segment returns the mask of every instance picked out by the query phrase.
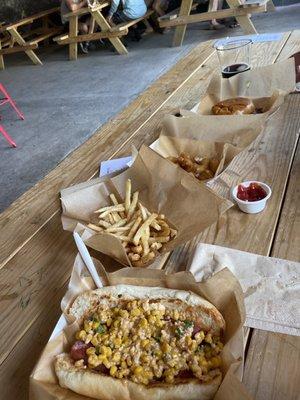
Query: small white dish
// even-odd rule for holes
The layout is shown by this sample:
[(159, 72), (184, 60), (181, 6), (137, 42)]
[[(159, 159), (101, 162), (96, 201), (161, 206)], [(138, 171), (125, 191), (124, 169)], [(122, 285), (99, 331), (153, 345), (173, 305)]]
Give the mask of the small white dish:
[[(232, 188), (231, 192), (231, 196), (232, 198), (237, 204), (241, 211), (245, 212), (246, 213), (255, 214), (260, 212), (263, 211), (266, 205), (267, 200), (271, 197), (271, 192), (272, 194), (271, 188), (266, 184), (262, 182), (252, 180), (250, 181), (244, 181)], [(250, 183), (256, 183), (259, 185), (266, 191), (267, 195), (263, 199), (256, 201), (248, 201), (242, 200), (237, 197), (238, 185), (242, 185), (245, 187), (249, 187)]]

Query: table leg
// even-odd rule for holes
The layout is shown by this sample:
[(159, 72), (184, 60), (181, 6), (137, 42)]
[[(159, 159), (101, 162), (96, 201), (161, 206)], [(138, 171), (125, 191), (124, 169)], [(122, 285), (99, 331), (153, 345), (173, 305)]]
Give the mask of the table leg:
[[(244, 16), (240, 16), (236, 17), (237, 22), (239, 23), (242, 29), (244, 34), (257, 34), (257, 32), (248, 14)], [(239, 0), (227, 0), (227, 2), (230, 8), (236, 8), (243, 4), (243, 2)]]
[[(21, 46), (23, 46), (27, 44), (20, 34), (19, 33), (16, 28), (12, 27), (7, 29), (14, 40), (16, 42)], [(43, 65), (42, 61), (40, 60), (34, 52), (33, 50), (25, 50), (25, 52), (35, 65)]]
[[(100, 27), (103, 32), (108, 31), (109, 31), (111, 27), (110, 26), (100, 11), (101, 10), (94, 10), (96, 11), (91, 10), (90, 12), (97, 23)], [(119, 54), (128, 54), (128, 52), (126, 48), (118, 37), (114, 38), (108, 38)]]
[[(42, 26), (44, 30), (44, 34), (45, 33), (49, 30), (49, 20), (48, 16), (45, 16), (42, 20)], [(45, 45), (49, 45), (49, 38), (48, 38), (44, 40), (44, 43)]]
[[(173, 40), (173, 46), (180, 46), (182, 45), (186, 30), (186, 25), (176, 26), (174, 37)], [(190, 15), (191, 7), (192, 9), (193, 0), (182, 0), (181, 7), (180, 6), (179, 16), (186, 16)]]
[[(78, 35), (78, 16), (71, 16), (69, 19), (69, 36), (70, 38), (75, 37)], [(72, 60), (77, 60), (78, 48), (78, 47), (77, 43), (70, 43), (69, 46), (69, 59)]]
[[(5, 69), (4, 60), (2, 53), (0, 56), (0, 69), (3, 70)], [(0, 41), (0, 50), (2, 49), (1, 40)]]

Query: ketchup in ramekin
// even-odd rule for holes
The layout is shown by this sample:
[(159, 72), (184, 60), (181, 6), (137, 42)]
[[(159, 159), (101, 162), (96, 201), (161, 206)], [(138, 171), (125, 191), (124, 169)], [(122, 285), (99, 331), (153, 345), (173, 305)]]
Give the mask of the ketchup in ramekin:
[(237, 198), (243, 201), (247, 201), (251, 202), (258, 201), (263, 199), (267, 196), (267, 192), (266, 191), (259, 183), (255, 182), (250, 182), (249, 186), (245, 186), (242, 184), (238, 185), (237, 192), (236, 197), (237, 195)]

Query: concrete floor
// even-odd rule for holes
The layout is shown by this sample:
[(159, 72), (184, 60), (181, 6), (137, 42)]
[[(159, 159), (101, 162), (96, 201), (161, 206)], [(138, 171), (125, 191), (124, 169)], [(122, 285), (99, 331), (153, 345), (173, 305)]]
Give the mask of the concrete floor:
[[(4, 139), (0, 136), (0, 211), (2, 211), (18, 197), (43, 177), (71, 152), (87, 140), (99, 127), (125, 107), (155, 80), (200, 42), (225, 36), (242, 34), (241, 29), (214, 31), (208, 30), (207, 22), (188, 27), (184, 45), (180, 48), (170, 48), (173, 32), (162, 35), (152, 34), (144, 37), (140, 43), (129, 42), (129, 56), (118, 56), (107, 49), (101, 49), (82, 57), (76, 62), (67, 62), (67, 48), (55, 48), (39, 54), (44, 63), (42, 67), (32, 65), (24, 55), (6, 57), (6, 70), (0, 72), (0, 80), (7, 88), (25, 115), (25, 121), (19, 121), (8, 106), (1, 107), (2, 123), (18, 145), (17, 149), (10, 148)], [(253, 17), (255, 25), (260, 33), (269, 32), (282, 32), (300, 28), (300, 4), (277, 8), (276, 13), (262, 14)]]

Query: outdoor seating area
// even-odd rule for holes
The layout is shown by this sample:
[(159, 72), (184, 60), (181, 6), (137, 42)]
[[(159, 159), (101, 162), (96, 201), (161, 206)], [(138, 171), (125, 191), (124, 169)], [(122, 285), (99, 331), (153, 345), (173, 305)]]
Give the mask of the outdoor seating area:
[[(0, 69), (5, 69), (4, 56), (18, 52), (25, 52), (34, 64), (42, 66), (42, 62), (35, 52), (40, 43), (49, 43), (49, 38), (60, 45), (69, 45), (69, 60), (76, 60), (78, 53), (78, 43), (108, 39), (118, 54), (127, 54), (128, 52), (122, 41), (122, 37), (126, 36), (130, 28), (143, 21), (147, 22), (149, 18), (155, 14), (155, 8), (152, 4), (141, 17), (115, 24), (110, 24), (106, 19), (105, 14), (110, 5), (110, 1), (100, 0), (92, 4), (88, 2), (87, 6), (79, 8), (63, 15), (68, 21), (68, 33), (59, 34), (64, 30), (63, 26), (58, 26), (51, 21), (51, 16), (60, 12), (60, 7), (54, 8), (32, 15), (14, 23), (0, 25)], [(210, 21), (222, 18), (235, 17), (245, 34), (252, 34), (257, 32), (250, 18), (252, 14), (265, 12), (275, 9), (272, 0), (246, 0), (227, 0), (228, 9), (204, 12), (200, 14), (196, 13), (190, 15), (193, 5), (193, 0), (183, 0), (179, 9), (172, 10), (169, 14), (159, 17), (158, 22), (161, 28), (176, 27), (172, 46), (178, 46), (182, 45), (187, 24), (203, 21)], [(78, 29), (79, 19), (84, 16), (91, 16), (93, 30), (85, 34), (79, 34)], [(36, 23), (40, 23), (38, 28), (33, 27)], [(19, 31), (27, 27), (23, 33)], [(209, 0), (212, 4), (216, 0)], [(208, 8), (211, 9), (211, 3)]]
[[(300, 176), (300, 27), (291, 17), (288, 24), (296, 29), (257, 33), (267, 20), (252, 16), (268, 11), (277, 12), (272, 1), (227, 0), (228, 9), (212, 0), (204, 10), (193, 0), (183, 0), (164, 15), (157, 15), (157, 2), (133, 18), (126, 17), (125, 11), (135, 6), (105, 1), (63, 0), (62, 5), (1, 25), (0, 72), (0, 206), (5, 205), (0, 215), (0, 399), (10, 400), (297, 400), (300, 392), (300, 218), (299, 180)], [(147, 34), (132, 46), (128, 46), (130, 33), (141, 25)], [(228, 36), (232, 28), (215, 28), (228, 18), (239, 27), (236, 35)], [(205, 40), (199, 41), (199, 21), (206, 21), (209, 28)], [(154, 16), (156, 27), (166, 28), (166, 33), (152, 41)], [(171, 49), (165, 49), (161, 42), (166, 35)], [(99, 44), (96, 50), (85, 53), (91, 43)], [(7, 57), (17, 53), (12, 64)], [(11, 187), (15, 197), (6, 197)], [(103, 41), (110, 47), (103, 51)]]

